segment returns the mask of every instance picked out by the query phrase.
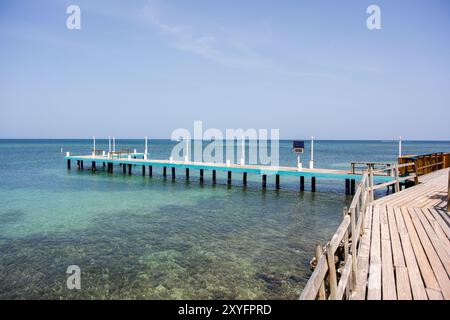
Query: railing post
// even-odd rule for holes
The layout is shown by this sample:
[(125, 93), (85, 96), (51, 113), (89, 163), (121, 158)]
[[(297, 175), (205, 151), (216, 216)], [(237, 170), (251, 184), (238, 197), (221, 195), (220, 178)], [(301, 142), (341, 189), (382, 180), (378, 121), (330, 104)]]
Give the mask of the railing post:
[(415, 178), (414, 179), (415, 185), (418, 185), (419, 183), (419, 175), (418, 160), (415, 160), (414, 163)]
[[(347, 260), (349, 253), (349, 237), (348, 226), (344, 235), (344, 261), (348, 261)], [(348, 284), (346, 287), (346, 298), (348, 299), (350, 295), (350, 289)], [(348, 209), (346, 206), (343, 210), (343, 219), (348, 213)], [(351, 279), (350, 280), (351, 282)]]
[(394, 166), (395, 182), (395, 191), (396, 193), (400, 191), (399, 173), (398, 165), (399, 164), (395, 164)]
[(329, 242), (326, 247), (326, 251), (327, 257), (329, 277), (330, 294), (329, 299), (331, 300), (336, 300), (337, 282), (336, 271), (335, 264), (334, 253), (330, 244)]
[(357, 255), (356, 244), (357, 246), (356, 227), (355, 208), (351, 208), (350, 215), (351, 221), (351, 225), (352, 251), (351, 256), (352, 254), (352, 282), (351, 280), (352, 287), (351, 285), (352, 291), (356, 286), (356, 280), (357, 260)]
[(447, 204), (447, 211), (450, 212), (450, 172), (449, 170), (448, 183), (448, 189)]
[(369, 172), (369, 182), (370, 194), (369, 192), (370, 198), (370, 202), (373, 202), (374, 200), (374, 182), (373, 171), (370, 167)]
[[(326, 298), (325, 289), (325, 285), (323, 280), (322, 282), (318, 292), (318, 300), (325, 300)], [(320, 258), (322, 254), (322, 246), (319, 244), (317, 244), (315, 248), (315, 254), (316, 262), (318, 263)]]

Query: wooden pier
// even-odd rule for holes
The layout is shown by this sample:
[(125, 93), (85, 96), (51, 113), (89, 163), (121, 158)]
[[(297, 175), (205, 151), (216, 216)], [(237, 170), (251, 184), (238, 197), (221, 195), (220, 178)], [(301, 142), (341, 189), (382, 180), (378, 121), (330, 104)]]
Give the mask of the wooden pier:
[[(248, 174), (261, 175), (261, 183), (263, 188), (267, 188), (267, 176), (275, 176), (275, 189), (281, 188), (281, 176), (291, 176), (299, 177), (300, 189), (303, 192), (305, 188), (305, 178), (310, 178), (310, 190), (315, 192), (317, 179), (336, 179), (345, 181), (345, 189), (347, 194), (354, 194), (356, 183), (361, 177), (360, 173), (345, 170), (323, 169), (310, 169), (304, 168), (301, 170), (295, 167), (275, 167), (259, 165), (250, 165), (179, 161), (149, 159), (145, 159), (144, 154), (140, 153), (123, 153), (117, 152), (109, 156), (103, 155), (99, 152), (96, 152), (91, 155), (68, 155), (64, 158), (67, 160), (67, 168), (70, 170), (72, 166), (71, 162), (76, 160), (78, 169), (84, 169), (84, 163), (91, 163), (91, 169), (95, 171), (98, 163), (106, 164), (108, 173), (114, 173), (114, 166), (121, 166), (124, 173), (128, 172), (131, 176), (133, 167), (142, 167), (142, 175), (146, 174), (146, 168), (148, 166), (149, 176), (152, 176), (154, 167), (161, 168), (163, 176), (166, 177), (168, 168), (170, 169), (172, 178), (175, 179), (177, 169), (184, 171), (186, 179), (189, 180), (190, 174), (190, 170), (199, 170), (200, 181), (204, 181), (204, 175), (205, 171), (211, 171), (213, 183), (216, 181), (216, 172), (219, 171), (227, 172), (227, 185), (232, 183), (233, 173), (242, 174), (242, 181), (245, 186)], [(374, 178), (377, 183), (386, 183), (394, 179), (393, 175), (381, 174), (377, 174)]]
[[(450, 203), (450, 174), (445, 161), (434, 161), (430, 164), (424, 163), (419, 167), (417, 162), (405, 163), (397, 166), (394, 180), (378, 186), (373, 185), (374, 171), (372, 167), (362, 178), (349, 209), (344, 209), (344, 218), (338, 229), (324, 249), (319, 245), (315, 248), (315, 268), (299, 299), (359, 300), (363, 299), (374, 300), (431, 300), (450, 299)], [(399, 184), (406, 181), (414, 181), (415, 186), (380, 199), (374, 200), (374, 190), (387, 184), (393, 185), (399, 191)], [(402, 177), (398, 173), (402, 171), (411, 173)]]

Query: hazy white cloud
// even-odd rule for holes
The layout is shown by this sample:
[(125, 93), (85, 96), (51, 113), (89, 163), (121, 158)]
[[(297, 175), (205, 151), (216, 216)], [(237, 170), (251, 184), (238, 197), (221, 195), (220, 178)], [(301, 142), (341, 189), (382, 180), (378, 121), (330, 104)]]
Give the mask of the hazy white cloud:
[(264, 63), (261, 58), (257, 57), (248, 46), (238, 41), (234, 41), (228, 37), (221, 37), (220, 33), (205, 32), (197, 30), (194, 26), (186, 26), (168, 23), (163, 21), (156, 1), (148, 1), (142, 12), (143, 18), (149, 23), (162, 35), (167, 37), (172, 46), (178, 49), (193, 53), (211, 61), (225, 65), (232, 66), (249, 67), (260, 66)]

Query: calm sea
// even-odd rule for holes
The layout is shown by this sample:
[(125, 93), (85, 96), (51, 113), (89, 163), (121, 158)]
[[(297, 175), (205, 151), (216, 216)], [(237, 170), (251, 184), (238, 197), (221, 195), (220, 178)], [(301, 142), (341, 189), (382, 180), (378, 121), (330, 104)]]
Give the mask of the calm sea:
[[(116, 169), (115, 175), (109, 175), (100, 168), (98, 172), (67, 170), (61, 149), (76, 154), (90, 153), (91, 140), (0, 140), (0, 299), (34, 298), (39, 299), (93, 298), (108, 299), (297, 299), (310, 274), (309, 263), (315, 243), (325, 243), (334, 232), (341, 218), (342, 208), (351, 199), (344, 195), (344, 182), (317, 180), (317, 193), (310, 193), (308, 180), (305, 192), (299, 193), (297, 178), (281, 178), (281, 190), (273, 190), (274, 178), (268, 176), (268, 190), (261, 190), (260, 177), (250, 175), (247, 187), (242, 186), (241, 175), (233, 175), (233, 185), (229, 187), (223, 174), (218, 174), (217, 184), (213, 185), (207, 171), (204, 184), (198, 181), (198, 172), (191, 170), (189, 183), (179, 171), (176, 180), (164, 179), (159, 168), (154, 168), (153, 177), (143, 177), (138, 167), (132, 176), (123, 175)], [(398, 149), (395, 141), (315, 141), (316, 167), (349, 169), (349, 161), (395, 161)], [(429, 153), (436, 151), (450, 151), (450, 142), (407, 142), (403, 144), (403, 154)], [(175, 143), (167, 140), (149, 140), (151, 158), (168, 159)], [(67, 290), (68, 265), (78, 265), (81, 269), (81, 290)], [(295, 166), (296, 156), (291, 149), (291, 141), (281, 141), (280, 146), (280, 164)], [(143, 149), (143, 140), (117, 140), (117, 148)], [(106, 147), (106, 140), (97, 140), (97, 148)], [(308, 160), (309, 144), (304, 159)]]

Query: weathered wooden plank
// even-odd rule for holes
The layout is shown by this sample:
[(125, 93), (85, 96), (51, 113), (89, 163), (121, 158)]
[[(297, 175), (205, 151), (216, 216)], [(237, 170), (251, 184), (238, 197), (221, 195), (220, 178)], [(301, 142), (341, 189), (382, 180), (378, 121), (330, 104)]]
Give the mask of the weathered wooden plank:
[(395, 269), (396, 278), (396, 282), (397, 296), (398, 300), (412, 300), (411, 288), (408, 273), (408, 271), (406, 267), (398, 266)]
[(425, 288), (415, 256), (410, 240), (409, 236), (406, 230), (402, 215), (401, 210), (395, 210), (397, 226), (399, 230), (400, 238), (404, 254), (405, 261), (407, 266), (408, 274), (409, 279), (413, 298), (416, 300), (427, 300), (427, 296)]
[(377, 205), (373, 208), (372, 225), (372, 237), (370, 251), (370, 258), (369, 273), (367, 293), (367, 300), (381, 300), (382, 295), (381, 288), (381, 249), (380, 228), (380, 224), (379, 215), (380, 209)]
[(391, 245), (390, 240), (385, 240), (381, 240), (382, 246), (382, 296), (383, 300), (397, 300), (396, 290), (396, 286), (393, 267)]
[(422, 246), (425, 252), (429, 262), (429, 266), (430, 266), (434, 274), (438, 287), (433, 289), (439, 289), (446, 300), (450, 300), (450, 284), (449, 280), (448, 275), (429, 238), (418, 216), (414, 209), (410, 208), (409, 213)]
[(405, 261), (403, 256), (403, 252), (397, 227), (397, 223), (396, 222), (394, 209), (391, 207), (387, 207), (387, 214), (390, 232), (390, 236), (392, 248), (393, 259), (393, 263), (395, 267), (405, 267)]

